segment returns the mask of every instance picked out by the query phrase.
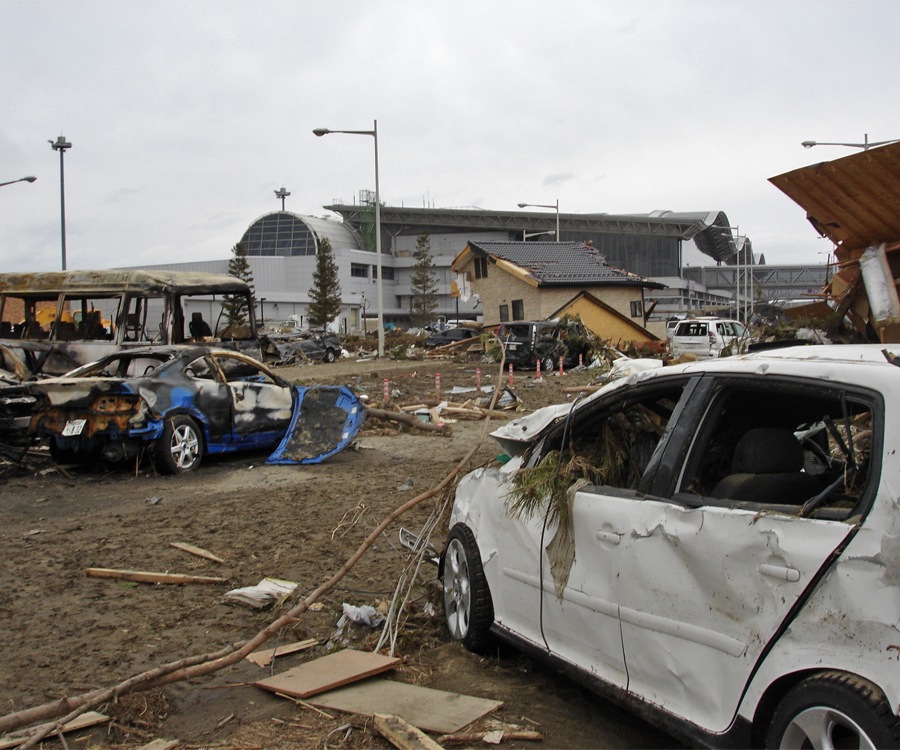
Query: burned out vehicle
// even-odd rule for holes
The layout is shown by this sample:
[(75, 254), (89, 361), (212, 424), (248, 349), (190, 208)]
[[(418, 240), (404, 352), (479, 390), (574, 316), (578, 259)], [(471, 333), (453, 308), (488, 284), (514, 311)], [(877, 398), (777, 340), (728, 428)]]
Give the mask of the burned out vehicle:
[[(38, 369), (26, 359), (22, 360), (29, 375), (60, 375), (115, 351), (157, 344), (168, 345), (189, 342), (214, 344), (219, 347), (238, 350), (257, 358), (261, 356), (256, 330), (251, 289), (245, 282), (229, 276), (205, 273), (122, 269), (0, 274), (0, 347), (20, 347), (24, 344), (39, 344), (43, 350)], [(228, 301), (243, 304), (247, 318), (245, 324), (227, 324), (223, 304)]]
[(434, 349), (449, 344), (456, 343), (462, 341), (470, 341), (477, 340), (480, 336), (480, 331), (473, 328), (460, 326), (430, 333), (424, 340), (423, 345), (425, 349)]
[(585, 355), (587, 351), (584, 342), (584, 335), (580, 323), (555, 320), (543, 320), (541, 321), (517, 321), (502, 323), (497, 333), (503, 345), (506, 362), (517, 368), (533, 369), (540, 363), (542, 371), (549, 372), (558, 366), (561, 356), (567, 368), (579, 364), (579, 354)]
[(281, 363), (293, 363), (310, 361), (315, 362), (322, 361), (332, 363), (341, 356), (343, 349), (341, 342), (338, 336), (330, 332), (323, 333), (319, 331), (298, 330), (297, 332), (279, 332), (266, 334), (266, 355), (275, 357)]
[(257, 361), (238, 352), (186, 346), (147, 348), (116, 353), (66, 374), (26, 386), (37, 402), (30, 422), (30, 432), (47, 441), (57, 461), (99, 458), (112, 462), (137, 459), (147, 450), (151, 451), (160, 472), (178, 474), (195, 469), (206, 455), (279, 446), (269, 461), (273, 463), (314, 463), (342, 449), (354, 438), (364, 418), (363, 406), (349, 388), (292, 386)]
[(900, 456), (896, 449), (900, 401), (900, 359), (880, 346), (807, 346), (655, 369), (616, 381), (578, 402), (542, 409), (493, 432), (511, 459), (503, 465), (477, 469), (459, 482), (441, 562), (445, 619), (452, 636), (473, 650), (483, 649), (491, 636), (505, 639), (696, 746), (791, 748), (900, 748)]

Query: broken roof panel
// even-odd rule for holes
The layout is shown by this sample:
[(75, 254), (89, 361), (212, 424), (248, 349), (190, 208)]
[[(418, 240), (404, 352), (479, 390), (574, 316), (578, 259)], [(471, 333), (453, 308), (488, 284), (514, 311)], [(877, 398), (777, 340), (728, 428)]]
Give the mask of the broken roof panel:
[(808, 219), (820, 233), (846, 249), (856, 249), (900, 239), (900, 142), (885, 146), (873, 148), (842, 158), (809, 166), (770, 178), (770, 181), (806, 210)]

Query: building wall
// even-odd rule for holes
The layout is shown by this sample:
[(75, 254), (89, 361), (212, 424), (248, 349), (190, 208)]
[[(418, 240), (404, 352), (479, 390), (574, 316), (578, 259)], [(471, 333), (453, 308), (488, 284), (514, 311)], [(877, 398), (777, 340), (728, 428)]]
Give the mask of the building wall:
[[(494, 264), (488, 264), (488, 278), (475, 279), (474, 262), (470, 262), (462, 270), (468, 274), (473, 292), (479, 296), (481, 302), (480, 307), (485, 325), (494, 325), (500, 322), (500, 305), (506, 305), (509, 312), (509, 319), (540, 320), (547, 318), (573, 298), (579, 291), (587, 291), (624, 316), (642, 324), (642, 317), (633, 318), (632, 313), (632, 302), (642, 302), (642, 288), (626, 286), (544, 287), (538, 288), (500, 269)], [(513, 300), (522, 300), (524, 309), (521, 318), (513, 315)]]

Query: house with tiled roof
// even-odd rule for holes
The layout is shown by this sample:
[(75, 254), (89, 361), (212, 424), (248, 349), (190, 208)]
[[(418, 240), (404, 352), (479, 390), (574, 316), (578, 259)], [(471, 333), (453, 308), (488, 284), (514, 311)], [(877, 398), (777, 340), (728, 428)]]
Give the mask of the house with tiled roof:
[[(578, 242), (528, 242), (470, 241), (466, 247), (454, 260), (451, 268), (457, 275), (457, 285), (469, 295), (478, 295), (485, 325), (491, 325), (510, 320), (539, 320), (551, 317), (584, 292), (602, 303), (602, 307), (612, 316), (630, 321), (635, 329), (635, 339), (643, 338), (638, 331), (645, 331), (645, 295), (649, 290), (665, 288), (662, 284), (608, 265), (604, 256), (589, 244)], [(594, 330), (603, 337), (605, 332)]]

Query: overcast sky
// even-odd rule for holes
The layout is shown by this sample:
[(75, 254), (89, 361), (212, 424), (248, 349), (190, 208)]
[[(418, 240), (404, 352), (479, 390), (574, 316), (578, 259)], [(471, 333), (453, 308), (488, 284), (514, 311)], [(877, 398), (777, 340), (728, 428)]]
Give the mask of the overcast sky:
[(34, 174), (38, 181), (0, 187), (0, 271), (46, 271), (60, 268), (59, 158), (47, 142), (62, 134), (74, 145), (65, 156), (68, 267), (82, 269), (226, 257), (254, 218), (281, 207), (273, 192), (283, 185), (292, 193), (285, 207), (300, 214), (325, 215), (323, 205), (375, 187), (372, 138), (342, 135), (315, 138), (312, 128), (365, 130), (378, 120), (381, 196), (384, 204), (514, 210), (518, 202), (559, 204), (562, 212), (723, 211), (770, 264), (824, 262), (831, 245), (817, 236), (800, 208), (767, 181), (768, 176), (854, 152), (842, 147), (801, 148), (802, 140), (854, 142), (900, 138), (900, 64), (896, 51), (900, 4), (897, 0), (641, 1), (492, 0), (440, 2), (160, 1), (0, 0), (0, 182)]

